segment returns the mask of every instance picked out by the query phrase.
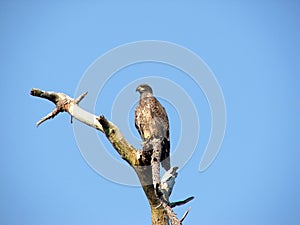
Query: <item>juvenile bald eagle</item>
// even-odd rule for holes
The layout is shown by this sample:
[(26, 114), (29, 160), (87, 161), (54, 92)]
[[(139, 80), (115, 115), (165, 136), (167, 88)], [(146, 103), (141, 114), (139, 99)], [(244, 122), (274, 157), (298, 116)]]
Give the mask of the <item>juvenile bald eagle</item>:
[(152, 88), (146, 84), (142, 84), (137, 87), (136, 91), (140, 92), (140, 99), (136, 108), (135, 113), (135, 125), (144, 143), (148, 143), (152, 139), (160, 140), (161, 147), (160, 158), (163, 167), (167, 172), (170, 168), (170, 148), (169, 127), (169, 123), (167, 114), (165, 109), (160, 103), (153, 95)]

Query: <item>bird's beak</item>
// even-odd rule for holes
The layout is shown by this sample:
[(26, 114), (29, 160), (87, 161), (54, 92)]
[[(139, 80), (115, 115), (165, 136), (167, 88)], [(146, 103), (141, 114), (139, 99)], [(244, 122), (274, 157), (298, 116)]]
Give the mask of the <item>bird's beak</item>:
[(136, 90), (136, 92), (139, 92), (140, 91), (140, 87), (137, 87)]

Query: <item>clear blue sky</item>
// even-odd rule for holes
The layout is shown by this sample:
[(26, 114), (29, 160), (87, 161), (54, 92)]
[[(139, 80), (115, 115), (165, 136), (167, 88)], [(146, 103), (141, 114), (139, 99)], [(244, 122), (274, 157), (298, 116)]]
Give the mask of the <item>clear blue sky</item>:
[[(197, 169), (207, 141), (210, 128), (209, 108), (202, 95), (198, 108), (202, 127), (198, 147), (188, 164), (180, 171), (172, 197), (175, 201), (193, 194), (196, 198), (190, 205), (192, 209), (184, 224), (217, 225), (221, 224), (240, 225), (298, 225), (300, 220), (300, 190), (299, 145), (300, 109), (299, 100), (300, 6), (299, 1), (171, 1), (144, 3), (136, 1), (101, 3), (97, 1), (14, 1), (0, 3), (0, 61), (2, 108), (0, 114), (2, 128), (1, 135), (0, 180), (0, 225), (57, 225), (142, 224), (151, 224), (149, 207), (141, 189), (117, 184), (102, 177), (90, 168), (82, 156), (77, 146), (69, 116), (64, 114), (36, 128), (35, 123), (54, 108), (51, 103), (30, 96), (29, 91), (33, 87), (49, 90), (61, 91), (73, 96), (80, 80), (86, 70), (93, 61), (111, 49), (129, 42), (145, 40), (160, 40), (172, 42), (188, 48), (201, 57), (214, 73), (223, 91), (227, 109), (227, 130), (220, 153), (210, 168), (201, 174)], [(97, 100), (97, 114), (109, 114), (111, 110), (111, 101), (120, 88), (117, 84), (106, 97)], [(151, 68), (150, 64), (144, 67), (140, 65), (127, 71), (143, 75), (163, 75), (173, 72), (167, 69), (159, 74), (159, 67)], [(171, 126), (171, 135), (177, 138), (179, 125), (174, 122)], [(120, 83), (129, 83), (138, 77), (120, 76)], [(175, 210), (180, 216), (187, 207), (181, 207)], [(197, 94), (192, 85), (189, 90), (191, 95)], [(112, 155), (117, 158), (114, 150), (107, 145)], [(185, 79), (173, 78), (178, 82), (185, 83)], [(132, 95), (138, 97), (133, 89)], [(167, 104), (167, 110), (173, 111)], [(175, 146), (177, 140), (171, 140)]]

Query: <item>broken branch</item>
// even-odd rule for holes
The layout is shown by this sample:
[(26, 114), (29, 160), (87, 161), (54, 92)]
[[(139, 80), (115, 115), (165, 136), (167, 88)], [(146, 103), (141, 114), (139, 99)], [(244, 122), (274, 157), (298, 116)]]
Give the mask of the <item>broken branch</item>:
[(195, 198), (192, 196), (190, 197), (189, 197), (186, 199), (181, 201), (173, 202), (170, 203), (170, 206), (173, 208), (177, 206), (180, 206), (185, 204), (189, 202)]
[(29, 92), (33, 96), (47, 99), (55, 104), (57, 106), (50, 113), (37, 122), (36, 126), (38, 126), (47, 120), (53, 118), (61, 112), (66, 112), (70, 114), (71, 118), (73, 118), (104, 133), (115, 149), (123, 159), (127, 161), (133, 168), (137, 174), (151, 207), (152, 213), (152, 224), (167, 225), (169, 219), (172, 225), (180, 225), (183, 220), (184, 220), (190, 209), (189, 208), (179, 221), (171, 207), (173, 207), (184, 204), (193, 199), (193, 197), (188, 198), (185, 200), (173, 203), (169, 203), (168, 199), (171, 194), (174, 185), (178, 167), (174, 167), (169, 170), (160, 182), (160, 186), (164, 193), (159, 196), (156, 195), (154, 186), (153, 185), (151, 165), (149, 165), (149, 158), (151, 155), (149, 152), (139, 151), (129, 144), (120, 131), (118, 127), (108, 120), (103, 116), (98, 117), (86, 111), (78, 106), (78, 105), (87, 94), (87, 92), (74, 99), (63, 93), (49, 92), (34, 88)]
[(180, 220), (180, 223), (182, 223), (190, 211), (191, 207), (189, 207), (184, 214)]
[(78, 106), (79, 102), (87, 95), (87, 92), (83, 94), (76, 99), (74, 99), (63, 93), (51, 92), (45, 91), (35, 88), (33, 88), (30, 93), (33, 96), (37, 97), (44, 98), (52, 102), (56, 105), (56, 108), (50, 113), (49, 114), (38, 121), (37, 126), (38, 126), (47, 120), (54, 117), (61, 112), (66, 112), (76, 119), (102, 132), (103, 132), (103, 129), (101, 125), (98, 121), (96, 116), (84, 110)]

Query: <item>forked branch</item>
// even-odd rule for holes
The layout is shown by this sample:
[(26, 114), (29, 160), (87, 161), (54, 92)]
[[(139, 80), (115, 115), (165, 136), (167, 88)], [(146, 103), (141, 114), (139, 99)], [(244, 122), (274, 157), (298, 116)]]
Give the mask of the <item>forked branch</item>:
[(108, 120), (103, 116), (96, 116), (86, 111), (78, 106), (80, 102), (87, 94), (87, 92), (75, 99), (74, 99), (63, 93), (51, 92), (44, 91), (39, 89), (33, 88), (30, 93), (32, 96), (44, 98), (54, 103), (56, 107), (46, 116), (37, 122), (36, 126), (40, 125), (47, 120), (53, 118), (61, 112), (68, 112), (73, 119), (73, 117), (81, 122), (98, 130), (104, 133), (115, 149), (124, 160), (135, 170), (150, 204), (152, 213), (152, 225), (168, 225), (168, 220), (170, 220), (173, 225), (178, 225), (182, 223), (189, 210), (185, 214), (181, 220), (178, 219), (172, 209), (172, 207), (184, 204), (193, 199), (193, 196), (183, 201), (172, 203), (168, 201), (170, 195), (177, 175), (176, 170), (179, 168), (175, 167), (171, 168), (166, 174), (160, 184), (164, 192), (163, 195), (158, 197), (155, 188), (153, 187), (151, 165), (151, 155), (135, 148), (129, 144), (120, 131), (118, 127)]

